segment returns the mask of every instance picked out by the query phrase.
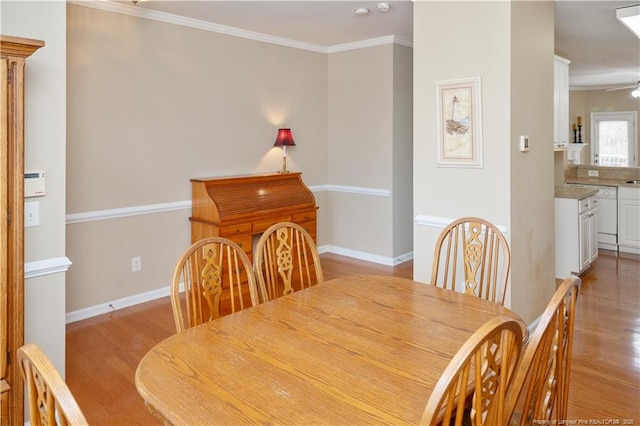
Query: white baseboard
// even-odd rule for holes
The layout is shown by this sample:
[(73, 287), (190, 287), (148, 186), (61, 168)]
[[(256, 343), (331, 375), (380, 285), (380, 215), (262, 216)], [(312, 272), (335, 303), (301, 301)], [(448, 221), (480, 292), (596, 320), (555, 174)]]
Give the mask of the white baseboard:
[(109, 302), (70, 312), (65, 315), (65, 323), (67, 324), (111, 312), (128, 307), (165, 297), (170, 296), (170, 288), (168, 284), (166, 287), (130, 296)]
[(413, 251), (400, 256), (393, 258), (383, 256), (375, 255), (368, 253), (349, 249), (328, 245), (326, 245), (318, 248), (319, 252), (322, 253), (328, 252), (370, 262), (390, 266), (395, 266), (412, 259), (413, 257)]
[(619, 252), (635, 254), (640, 254), (640, 248), (628, 246), (620, 245), (618, 247)]
[(532, 321), (532, 323), (528, 325), (527, 330), (528, 328), (528, 333), (529, 339), (533, 333), (534, 332), (537, 325), (540, 320), (540, 316), (538, 317)]
[[(117, 310), (169, 296), (170, 294), (170, 288), (168, 284), (166, 287), (134, 295), (67, 313), (65, 317), (65, 323), (67, 324), (104, 314)], [(328, 252), (384, 265), (389, 266), (394, 266), (409, 260), (413, 258), (413, 252), (408, 253), (395, 258), (390, 258), (338, 247), (327, 245), (318, 247), (318, 253), (326, 253)]]

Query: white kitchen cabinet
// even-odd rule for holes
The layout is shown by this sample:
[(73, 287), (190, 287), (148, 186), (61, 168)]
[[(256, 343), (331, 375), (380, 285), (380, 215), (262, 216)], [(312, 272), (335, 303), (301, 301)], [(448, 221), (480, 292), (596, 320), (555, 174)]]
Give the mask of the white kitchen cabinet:
[(555, 148), (560, 147), (566, 147), (569, 143), (569, 65), (570, 61), (564, 58), (558, 56), (554, 56), (554, 141), (553, 143)]
[(619, 251), (624, 252), (640, 254), (640, 188), (628, 187), (620, 186), (618, 194), (618, 233)]
[(563, 198), (555, 198), (555, 236), (556, 258), (556, 278), (564, 279), (570, 274), (579, 274), (586, 270), (598, 256), (598, 219), (597, 200), (595, 195), (581, 199)]

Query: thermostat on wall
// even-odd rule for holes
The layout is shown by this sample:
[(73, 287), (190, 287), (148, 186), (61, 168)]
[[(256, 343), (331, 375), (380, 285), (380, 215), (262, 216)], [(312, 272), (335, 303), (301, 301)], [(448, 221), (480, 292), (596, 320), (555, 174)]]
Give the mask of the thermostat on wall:
[(521, 137), (520, 135), (520, 149), (522, 152), (526, 152), (530, 150), (530, 140), (529, 136), (522, 135)]
[(26, 170), (24, 174), (24, 197), (32, 197), (41, 196), (45, 195), (45, 172), (40, 170)]

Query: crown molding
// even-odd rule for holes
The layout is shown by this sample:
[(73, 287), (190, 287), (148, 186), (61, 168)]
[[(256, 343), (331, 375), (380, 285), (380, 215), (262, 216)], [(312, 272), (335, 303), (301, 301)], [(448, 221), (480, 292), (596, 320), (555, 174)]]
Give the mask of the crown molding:
[(390, 44), (397, 44), (412, 48), (413, 47), (412, 42), (408, 40), (401, 37), (395, 36), (386, 36), (377, 38), (360, 41), (356, 42), (337, 45), (328, 47), (327, 49), (327, 53), (334, 53), (353, 50), (364, 48)]
[(321, 53), (332, 53), (394, 43), (413, 48), (412, 41), (396, 36), (390, 36), (333, 46), (328, 47), (255, 32), (209, 22), (146, 9), (123, 3), (118, 3), (106, 0), (68, 0), (69, 4), (122, 14), (147, 19), (228, 35), (262, 42)]

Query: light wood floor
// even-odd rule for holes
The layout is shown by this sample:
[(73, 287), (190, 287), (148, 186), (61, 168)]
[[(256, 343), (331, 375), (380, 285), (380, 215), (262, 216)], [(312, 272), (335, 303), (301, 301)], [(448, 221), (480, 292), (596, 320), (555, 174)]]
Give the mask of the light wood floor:
[[(615, 254), (601, 250), (599, 259), (583, 276), (583, 286), (579, 299), (575, 330), (572, 378), (570, 391), (569, 418), (576, 420), (584, 420), (586, 424), (624, 424), (624, 419), (631, 419), (636, 425), (640, 425), (640, 256)], [(142, 425), (161, 424), (156, 418), (149, 414), (135, 388), (134, 375), (139, 360), (157, 343), (175, 332), (169, 299), (165, 298), (67, 325), (67, 352), (66, 381), (90, 423), (96, 425)], [(407, 262), (395, 268), (387, 267), (330, 254), (321, 255), (325, 279), (354, 274), (380, 274), (412, 278), (412, 262)], [(594, 423), (612, 420), (620, 423)]]

